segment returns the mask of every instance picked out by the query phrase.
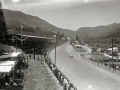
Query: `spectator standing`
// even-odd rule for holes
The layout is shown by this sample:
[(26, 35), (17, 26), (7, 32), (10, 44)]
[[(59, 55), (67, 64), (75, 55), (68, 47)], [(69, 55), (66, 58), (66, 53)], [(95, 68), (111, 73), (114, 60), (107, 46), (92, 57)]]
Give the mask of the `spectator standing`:
[(55, 71), (55, 75), (58, 80), (58, 69), (56, 67)]
[(5, 74), (5, 81), (7, 84), (8, 82), (9, 84), (10, 78), (9, 74)]
[(66, 77), (64, 75), (63, 86), (63, 90), (67, 90), (67, 85), (68, 81)]
[(64, 81), (65, 76), (63, 75), (62, 74), (61, 82), (62, 86)]
[(1, 86), (3, 86), (4, 88), (5, 84), (5, 74), (3, 74), (1, 80), (2, 84), (1, 82)]
[(119, 70), (119, 66), (117, 64), (116, 69)]
[(58, 79), (60, 85), (61, 83), (61, 72), (59, 70), (58, 75)]
[(74, 89), (73, 85), (70, 89), (70, 90), (74, 90)]

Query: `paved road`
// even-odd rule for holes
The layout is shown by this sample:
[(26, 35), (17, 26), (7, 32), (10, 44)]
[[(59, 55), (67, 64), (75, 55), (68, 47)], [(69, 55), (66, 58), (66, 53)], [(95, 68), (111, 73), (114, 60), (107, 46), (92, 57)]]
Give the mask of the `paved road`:
[[(56, 62), (58, 67), (63, 74), (67, 76), (70, 81), (71, 82), (73, 83), (75, 87), (79, 90), (120, 90), (120, 76), (118, 76), (112, 73), (101, 68), (94, 65), (89, 62), (88, 62), (84, 59), (87, 59), (80, 56), (79, 55), (73, 48), (72, 46), (68, 45), (68, 43), (65, 44), (57, 48), (57, 62)], [(54, 50), (50, 53), (50, 57), (51, 57), (53, 61), (54, 59)], [(74, 58), (70, 58), (69, 55), (72, 54), (74, 55)]]

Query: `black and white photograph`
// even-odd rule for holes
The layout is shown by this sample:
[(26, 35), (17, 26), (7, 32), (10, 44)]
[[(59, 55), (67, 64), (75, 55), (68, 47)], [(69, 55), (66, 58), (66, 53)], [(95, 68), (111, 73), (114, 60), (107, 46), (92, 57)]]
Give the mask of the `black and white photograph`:
[(120, 0), (0, 0), (0, 90), (120, 90)]

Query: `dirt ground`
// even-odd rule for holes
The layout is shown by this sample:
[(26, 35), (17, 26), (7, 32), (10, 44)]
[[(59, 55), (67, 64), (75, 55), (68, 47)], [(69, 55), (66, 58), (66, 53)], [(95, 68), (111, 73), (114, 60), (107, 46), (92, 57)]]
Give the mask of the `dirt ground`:
[(50, 70), (49, 70), (48, 66), (43, 62), (41, 65), (41, 61), (33, 60), (34, 59), (29, 59), (28, 65), (29, 63), (28, 71), (26, 73), (26, 79), (23, 90), (62, 90), (62, 86), (59, 85), (57, 80)]

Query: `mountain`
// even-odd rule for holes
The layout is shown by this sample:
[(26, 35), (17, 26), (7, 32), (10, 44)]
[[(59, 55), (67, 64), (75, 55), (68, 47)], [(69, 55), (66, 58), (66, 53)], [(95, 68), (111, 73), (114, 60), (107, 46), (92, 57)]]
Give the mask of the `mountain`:
[(108, 38), (119, 38), (120, 36), (120, 25), (119, 23), (119, 27), (112, 31), (108, 33), (106, 33), (99, 38), (105, 38), (103, 39)]
[(93, 37), (98, 37), (107, 35), (112, 33), (117, 30), (120, 26), (120, 24), (115, 23), (108, 25), (104, 26), (90, 27), (86, 27), (80, 28), (76, 31), (80, 33), (82, 32), (83, 33), (84, 32), (89, 34)]
[[(2, 10), (4, 14), (4, 18), (7, 26), (11, 26), (20, 27), (21, 24), (23, 24), (23, 26), (33, 27), (34, 28), (38, 27), (42, 30), (50, 31), (56, 33), (58, 32), (63, 33), (67, 36), (74, 36), (79, 34), (74, 31), (67, 29), (59, 28), (55, 26), (44, 20), (43, 20), (36, 16), (32, 16), (19, 11), (13, 11), (4, 9)], [(80, 35), (87, 35), (85, 34), (89, 35), (87, 33), (83, 33)]]
[(74, 31), (67, 29), (59, 28), (42, 19), (36, 16), (29, 15), (19, 11), (14, 11), (4, 9), (0, 10), (1, 11), (3, 12), (4, 18), (3, 20), (0, 15), (0, 22), (4, 20), (5, 20), (6, 25), (8, 28), (11, 27), (9, 28), (14, 27), (20, 27), (21, 25), (21, 23), (24, 27), (28, 26), (26, 27), (31, 27), (35, 28), (39, 27), (40, 29), (41, 30), (46, 31), (50, 31), (56, 33), (58, 32), (63, 33), (67, 36), (74, 36), (76, 35), (84, 37), (104, 37), (102, 36), (106, 37), (111, 35), (112, 37), (112, 34), (119, 31), (118, 28), (119, 30), (120, 25), (119, 23), (115, 23), (108, 25), (104, 26), (90, 27), (86, 27), (80, 28), (76, 31)]

